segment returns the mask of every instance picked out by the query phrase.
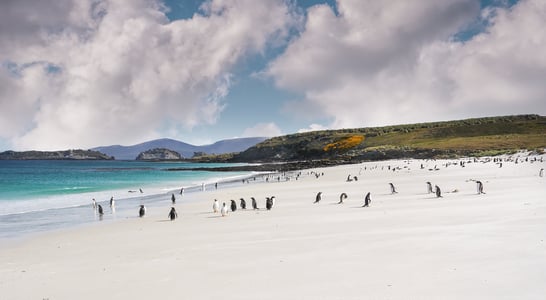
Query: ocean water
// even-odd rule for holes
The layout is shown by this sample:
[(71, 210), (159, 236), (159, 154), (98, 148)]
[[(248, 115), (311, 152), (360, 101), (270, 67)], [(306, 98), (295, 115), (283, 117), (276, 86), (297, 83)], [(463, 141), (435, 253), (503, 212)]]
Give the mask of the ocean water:
[[(201, 189), (203, 183), (212, 187), (215, 182), (238, 182), (240, 178), (251, 176), (252, 172), (175, 171), (166, 171), (170, 168), (188, 168), (226, 166), (226, 164), (171, 162), (105, 161), (0, 161), (0, 239), (22, 237), (29, 234), (95, 222), (100, 218), (91, 210), (92, 198), (104, 207), (105, 213), (101, 220), (105, 221), (135, 216), (138, 207), (141, 203), (147, 206), (164, 205), (170, 198), (171, 193), (175, 193), (177, 199), (181, 200), (179, 190), (184, 186), (184, 194), (191, 193)], [(109, 201), (112, 196), (115, 200), (115, 213), (110, 212)]]

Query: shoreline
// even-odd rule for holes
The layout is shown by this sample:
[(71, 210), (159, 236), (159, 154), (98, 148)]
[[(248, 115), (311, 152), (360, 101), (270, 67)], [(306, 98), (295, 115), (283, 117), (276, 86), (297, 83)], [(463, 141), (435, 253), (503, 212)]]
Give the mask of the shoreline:
[[(192, 194), (191, 201), (177, 201), (178, 220), (167, 220), (169, 205), (150, 207), (145, 218), (132, 217), (121, 221), (42, 235), (33, 239), (0, 247), (0, 287), (8, 299), (71, 299), (76, 295), (81, 299), (94, 299), (98, 297), (142, 299), (158, 298), (173, 299), (209, 299), (221, 297), (232, 299), (401, 299), (415, 298), (434, 299), (540, 299), (546, 292), (546, 279), (542, 276), (546, 266), (544, 259), (546, 226), (545, 177), (539, 177), (538, 169), (546, 167), (544, 162), (507, 162), (501, 167), (493, 161), (468, 161), (464, 167), (458, 164), (459, 160), (396, 160), (302, 170), (288, 174), (290, 179), (238, 185)], [(260, 210), (238, 210), (223, 217), (212, 212), (212, 199), (222, 201), (257, 198)], [(426, 180), (442, 187), (442, 199), (426, 193)], [(264, 209), (265, 197), (277, 197), (276, 205), (269, 211)], [(478, 195), (474, 179), (483, 181), (486, 194)], [(371, 192), (371, 206), (362, 208), (365, 192)], [(342, 191), (350, 195), (342, 204), (337, 204)], [(398, 193), (391, 194), (388, 182), (394, 182)], [(313, 204), (318, 191), (322, 192), (322, 201)], [(348, 175), (359, 180), (346, 181)]]

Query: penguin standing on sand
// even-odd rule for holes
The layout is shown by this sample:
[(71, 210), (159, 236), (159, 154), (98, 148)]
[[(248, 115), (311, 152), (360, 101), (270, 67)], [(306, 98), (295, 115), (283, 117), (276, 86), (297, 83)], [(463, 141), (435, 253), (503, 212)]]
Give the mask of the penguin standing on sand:
[(175, 207), (172, 207), (168, 215), (169, 219), (172, 221), (173, 221), (178, 217), (177, 213), (175, 209)]
[(437, 198), (443, 197), (441, 195), (441, 190), (436, 184), (435, 186), (435, 193)]
[(97, 204), (95, 199), (93, 197), (92, 202), (92, 206), (95, 211), (97, 208)]
[(363, 206), (361, 207), (368, 207), (371, 202), (370, 192), (368, 192), (365, 197), (365, 202)]
[(544, 168), (541, 168), (539, 172), (539, 177), (543, 177), (544, 175)]
[(319, 192), (316, 196), (316, 198), (314, 202), (315, 203), (319, 203), (321, 200), (321, 196), (322, 192)]
[(273, 208), (275, 206), (276, 202), (276, 197), (274, 196), (272, 196), (270, 197), (271, 201), (271, 208)]
[(346, 199), (348, 197), (346, 193), (343, 192), (340, 196), (340, 202), (339, 200), (338, 204), (342, 204), (344, 199)]
[(113, 197), (112, 196), (109, 203), (111, 208), (115, 206), (115, 202)]
[(215, 199), (213, 205), (213, 211), (214, 213), (218, 213), (219, 211), (219, 203), (217, 199)]
[(427, 191), (429, 194), (434, 192), (433, 191), (433, 190), (431, 182), (426, 182), (427, 186)]
[(172, 204), (174, 205), (176, 203), (176, 199), (174, 193), (173, 193), (171, 197)]
[(257, 203), (254, 197), (251, 197), (253, 210), (257, 210), (259, 209), (257, 205)]
[(240, 198), (240, 205), (243, 210), (246, 209), (246, 201), (242, 198)]
[(273, 206), (273, 202), (271, 198), (270, 197), (266, 197), (266, 208), (267, 210), (271, 210), (272, 206)]
[(480, 181), (476, 181), (477, 185), (477, 193), (480, 194), (485, 194), (485, 192), (483, 190), (483, 183)]
[(234, 200), (230, 200), (231, 202), (231, 207), (230, 207), (232, 212), (235, 212), (237, 209), (237, 205), (235, 201)]
[(392, 194), (398, 193), (397, 192), (394, 185), (392, 184), (394, 183), (389, 183), (391, 191), (391, 195)]
[(145, 213), (146, 213), (146, 209), (144, 205), (140, 205), (139, 213), (139, 217), (142, 217), (140, 218), (144, 217)]
[(227, 215), (228, 214), (228, 210), (225, 202), (224, 202), (222, 207), (221, 210), (221, 214), (223, 217)]
[(100, 216), (101, 214), (101, 217), (104, 213), (102, 206), (99, 204), (97, 206), (98, 208), (98, 212)]

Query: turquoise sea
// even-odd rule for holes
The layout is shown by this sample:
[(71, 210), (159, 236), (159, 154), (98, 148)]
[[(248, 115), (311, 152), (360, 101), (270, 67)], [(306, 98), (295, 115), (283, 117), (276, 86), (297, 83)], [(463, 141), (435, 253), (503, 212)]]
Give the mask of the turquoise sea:
[[(190, 201), (191, 193), (201, 189), (203, 183), (212, 188), (216, 182), (235, 184), (241, 178), (250, 176), (252, 172), (172, 171), (166, 171), (170, 168), (188, 168), (226, 166), (226, 164), (209, 164), (177, 162), (102, 161), (4, 161), (0, 160), (0, 239), (18, 237), (33, 233), (79, 225), (97, 221), (97, 217), (91, 207), (93, 198), (106, 209), (103, 221), (119, 218), (134, 217), (140, 203), (148, 206), (169, 204), (171, 193), (175, 193), (179, 201)], [(109, 214), (109, 201), (112, 196), (115, 200), (115, 212)], [(184, 197), (178, 193), (184, 186)]]

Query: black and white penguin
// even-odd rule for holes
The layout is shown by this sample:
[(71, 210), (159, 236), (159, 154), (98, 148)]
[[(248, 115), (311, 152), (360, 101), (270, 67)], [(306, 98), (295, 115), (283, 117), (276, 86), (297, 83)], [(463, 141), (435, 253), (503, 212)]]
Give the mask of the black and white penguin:
[(543, 177), (544, 175), (544, 168), (541, 168), (539, 172), (539, 177)]
[(485, 194), (485, 192), (483, 190), (483, 183), (480, 181), (476, 181), (477, 185), (477, 193), (480, 194)]
[(427, 191), (429, 194), (433, 192), (433, 190), (431, 182), (426, 182), (427, 186)]
[(115, 202), (113, 197), (112, 196), (109, 203), (111, 208), (115, 206)]
[(322, 192), (319, 192), (316, 196), (316, 198), (314, 202), (315, 203), (319, 203), (321, 200), (321, 196)]
[(271, 208), (273, 208), (275, 206), (276, 202), (276, 197), (274, 196), (272, 196), (270, 197), (271, 201)]
[(213, 211), (214, 213), (218, 213), (219, 211), (219, 203), (217, 199), (214, 199), (213, 206)]
[(103, 215), (104, 213), (102, 206), (99, 204), (97, 206), (99, 215)]
[(221, 209), (221, 214), (222, 216), (226, 216), (228, 213), (228, 209), (225, 202), (224, 202)]
[(441, 190), (436, 184), (435, 187), (435, 193), (437, 198), (442, 197), (441, 194)]
[(272, 206), (273, 206), (273, 202), (271, 198), (270, 197), (266, 197), (266, 208), (267, 210), (271, 210)]
[(368, 207), (371, 202), (370, 192), (368, 192), (365, 197), (364, 205), (361, 207)]
[(177, 213), (175, 209), (175, 207), (172, 207), (168, 215), (169, 219), (172, 221), (173, 221), (178, 217)]
[(176, 199), (174, 193), (171, 195), (171, 199), (173, 206), (176, 202)]
[(348, 197), (346, 193), (342, 192), (344, 193), (341, 193), (340, 198), (340, 202), (339, 200), (338, 204), (342, 204), (344, 199), (346, 199)]
[(97, 204), (95, 199), (93, 197), (92, 202), (92, 206), (95, 211), (97, 208)]
[(235, 212), (237, 209), (237, 205), (235, 201), (233, 200), (229, 200), (231, 201), (231, 205), (230, 207), (232, 212)]
[(144, 205), (140, 205), (139, 213), (139, 217), (142, 217), (140, 218), (144, 217), (145, 213), (146, 213), (146, 209)]
[(240, 205), (243, 210), (246, 209), (246, 201), (242, 198), (240, 198)]
[(391, 195), (392, 194), (398, 193), (397, 192), (394, 185), (392, 184), (394, 183), (389, 183), (391, 191)]
[(254, 210), (258, 210), (259, 209), (257, 205), (257, 203), (254, 197), (251, 197), (252, 202), (252, 206)]

